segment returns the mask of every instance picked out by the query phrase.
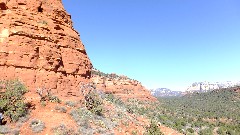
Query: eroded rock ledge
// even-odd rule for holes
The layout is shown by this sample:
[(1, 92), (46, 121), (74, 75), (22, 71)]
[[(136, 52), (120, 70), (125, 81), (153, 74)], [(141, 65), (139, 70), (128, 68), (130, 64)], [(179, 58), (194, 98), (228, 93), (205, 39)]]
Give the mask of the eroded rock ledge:
[(96, 69), (93, 69), (92, 72), (92, 77), (91, 79), (92, 81), (95, 85), (98, 90), (101, 90), (105, 92), (106, 93), (113, 94), (118, 97), (119, 97), (124, 100), (126, 100), (130, 98), (133, 98), (141, 100), (147, 100), (156, 101), (156, 98), (151, 95), (150, 91), (145, 88), (139, 81), (126, 77), (128, 76), (118, 75), (114, 73), (108, 74), (107, 74), (100, 71)]

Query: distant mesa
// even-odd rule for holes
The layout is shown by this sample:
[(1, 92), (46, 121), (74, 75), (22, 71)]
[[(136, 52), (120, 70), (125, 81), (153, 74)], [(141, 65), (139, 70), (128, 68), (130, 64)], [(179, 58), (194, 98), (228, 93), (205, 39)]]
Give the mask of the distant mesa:
[(192, 83), (192, 85), (187, 88), (186, 91), (182, 92), (183, 91), (173, 91), (167, 88), (162, 88), (152, 89), (150, 90), (152, 95), (155, 97), (176, 97), (185, 95), (190, 93), (201, 92), (199, 93), (215, 90), (226, 88), (237, 87), (235, 86), (240, 86), (240, 81), (235, 82), (231, 81), (221, 82), (215, 82), (215, 83), (204, 81), (206, 82), (198, 82)]
[(240, 86), (240, 82), (239, 81), (237, 82), (230, 81), (222, 82), (210, 82), (204, 81), (206, 82), (196, 82), (194, 83), (186, 89), (187, 94), (188, 93), (199, 92), (206, 92), (211, 91), (216, 89), (229, 88), (237, 86)]
[(184, 94), (180, 91), (173, 91), (167, 88), (158, 88), (156, 89), (152, 89), (150, 90), (152, 95), (156, 97), (178, 97), (183, 95)]

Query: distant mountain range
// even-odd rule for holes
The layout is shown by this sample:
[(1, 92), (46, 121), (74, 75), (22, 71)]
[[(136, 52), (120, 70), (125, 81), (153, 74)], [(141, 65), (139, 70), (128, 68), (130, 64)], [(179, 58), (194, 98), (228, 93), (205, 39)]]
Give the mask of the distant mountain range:
[(173, 91), (167, 88), (158, 88), (156, 89), (152, 89), (150, 90), (152, 95), (156, 97), (172, 97), (181, 96), (184, 94), (180, 91)]
[(194, 83), (186, 89), (186, 92), (190, 93), (197, 92), (205, 92), (210, 91), (216, 89), (229, 88), (237, 86), (240, 86), (240, 82), (239, 81), (237, 82), (230, 81), (222, 82), (210, 82), (204, 81), (206, 82), (196, 82)]
[(199, 93), (211, 91), (216, 89), (229, 88), (233, 87), (240, 86), (240, 81), (235, 82), (231, 81), (221, 82), (210, 82), (204, 81), (206, 82), (198, 82), (192, 83), (192, 85), (187, 88), (185, 92), (179, 91), (173, 91), (167, 88), (164, 88), (150, 89), (152, 95), (156, 97), (171, 97), (182, 96), (186, 94), (197, 92), (201, 92)]

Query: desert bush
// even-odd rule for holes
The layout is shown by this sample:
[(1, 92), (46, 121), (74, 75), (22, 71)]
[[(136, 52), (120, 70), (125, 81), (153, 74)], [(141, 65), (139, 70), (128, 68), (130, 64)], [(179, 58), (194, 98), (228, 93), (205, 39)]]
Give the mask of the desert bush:
[(187, 131), (190, 133), (194, 133), (194, 130), (192, 128), (188, 128)]
[(74, 135), (75, 134), (73, 129), (68, 129), (64, 124), (60, 124), (60, 125), (52, 129), (54, 135)]
[(93, 135), (95, 132), (96, 131), (92, 128), (79, 127), (78, 131), (80, 134), (89, 135)]
[(50, 102), (61, 103), (61, 100), (56, 96), (51, 95), (50, 94), (49, 99)]
[(220, 135), (236, 135), (240, 132), (239, 131), (231, 129), (229, 128), (231, 127), (224, 127), (222, 126), (218, 128), (217, 133)]
[(59, 111), (63, 113), (66, 113), (67, 111), (66, 107), (62, 106), (55, 106), (55, 110)]
[(88, 121), (93, 117), (93, 116), (92, 112), (86, 109), (82, 108), (77, 108), (79, 109), (72, 110), (70, 113), (70, 114), (74, 120), (79, 126), (83, 126), (87, 128), (89, 127)]
[(96, 90), (92, 90), (94, 91), (90, 91), (85, 97), (85, 104), (88, 110), (89, 110), (93, 113), (99, 115), (103, 115), (103, 100), (97, 92)]
[(117, 105), (123, 106), (124, 105), (123, 101), (119, 98), (117, 98), (112, 94), (106, 94), (105, 99), (106, 97), (106, 100), (111, 102)]
[(0, 126), (0, 134), (6, 134), (10, 133), (10, 128), (8, 126), (4, 125)]
[(67, 101), (66, 100), (65, 105), (72, 107), (76, 107), (76, 102), (72, 101)]
[(138, 135), (138, 132), (135, 130), (134, 130), (130, 133), (133, 135)]
[(106, 94), (106, 98), (108, 102), (109, 101), (113, 103), (115, 100), (115, 98), (113, 94)]
[(46, 102), (47, 101), (41, 101), (40, 104), (41, 102), (41, 106), (45, 107), (47, 105)]
[(126, 108), (126, 110), (127, 112), (133, 114), (143, 115), (151, 117), (156, 115), (151, 114), (157, 111), (154, 111), (150, 108), (148, 108), (146, 103), (141, 102), (140, 100), (134, 99), (128, 99), (126, 103), (122, 105)]
[(163, 134), (160, 130), (156, 122), (152, 120), (151, 121), (150, 126), (146, 128), (146, 130), (145, 135), (163, 135)]
[(25, 116), (27, 113), (27, 105), (24, 101), (24, 96), (23, 96), (27, 91), (26, 87), (18, 80), (12, 80), (8, 81), (1, 81), (0, 84), (4, 86), (3, 88), (3, 92), (0, 93), (0, 108), (3, 112), (5, 116), (9, 117), (10, 120), (15, 122), (16, 121), (21, 117)]
[(30, 122), (30, 126), (32, 130), (34, 133), (38, 133), (44, 130), (45, 126), (44, 122), (43, 122), (40, 120), (35, 119)]
[(129, 105), (126, 106), (126, 111), (129, 113), (133, 114), (135, 110), (134, 110), (133, 106)]
[(40, 20), (42, 21), (36, 22), (38, 23), (46, 25), (48, 25), (48, 22), (44, 20)]
[(12, 129), (11, 131), (11, 135), (19, 135), (20, 133), (20, 129), (14, 128), (16, 129)]
[(81, 82), (79, 87), (79, 91), (81, 92), (84, 97), (91, 91), (95, 90), (96, 88), (95, 84), (93, 83), (85, 83)]
[(28, 121), (30, 117), (30, 115), (25, 115), (24, 117), (20, 117), (18, 121), (18, 123), (24, 123)]
[(50, 89), (42, 88), (38, 88), (37, 87), (36, 92), (41, 98), (40, 101), (43, 105), (46, 104), (42, 102), (48, 101), (52, 102), (61, 103), (61, 100), (56, 96), (52, 95), (51, 90)]
[(70, 114), (74, 120), (77, 124), (79, 128), (78, 132), (81, 134), (93, 134), (97, 133), (102, 134), (107, 134), (107, 132), (109, 132), (113, 129), (115, 128), (118, 123), (111, 121), (111, 119), (109, 118), (103, 117), (93, 113), (89, 110), (86, 108), (85, 107), (81, 108), (75, 109), (70, 112)]
[(0, 128), (0, 135), (5, 134), (15, 135), (19, 135), (20, 131), (20, 129), (16, 128), (13, 129), (9, 127), (6, 125), (1, 125)]
[(208, 128), (206, 129), (204, 129), (199, 131), (199, 135), (213, 135), (213, 133), (212, 129)]
[[(16, 133), (18, 135), (17, 132), (19, 132), (20, 129), (17, 129), (20, 128), (21, 128), (23, 124), (29, 120), (30, 116), (29, 115), (25, 115), (27, 116), (22, 117), (21, 116), (17, 122), (15, 127), (17, 128), (15, 129), (12, 131), (12, 134), (15, 134)], [(13, 133), (13, 132), (14, 132), (14, 133)]]
[(70, 114), (79, 127), (78, 131), (80, 134), (84, 134), (89, 135), (93, 134), (94, 131), (90, 124), (90, 120), (91, 122), (93, 118), (93, 113), (85, 108), (77, 108), (79, 109), (75, 109), (70, 112)]

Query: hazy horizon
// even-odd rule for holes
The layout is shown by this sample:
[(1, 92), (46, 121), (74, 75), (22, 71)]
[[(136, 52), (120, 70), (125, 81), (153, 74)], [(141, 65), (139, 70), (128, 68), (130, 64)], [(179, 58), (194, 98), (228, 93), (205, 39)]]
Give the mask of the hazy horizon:
[(63, 0), (64, 6), (69, 14), (71, 14), (75, 29), (80, 33), (80, 37), (95, 68), (103, 72), (122, 74), (139, 81), (147, 88), (168, 88), (174, 90), (184, 90), (190, 85), (195, 82), (207, 81), (212, 82), (238, 81), (240, 74), (240, 63), (238, 62), (240, 46), (240, 7), (239, 9), (240, 1), (236, 0), (226, 1), (228, 0), (197, 1), (187, 0), (183, 1), (173, 0), (168, 1), (160, 0), (154, 0), (150, 1), (144, 0), (139, 1), (135, 0), (129, 1), (126, 0), (118, 1), (107, 0), (103, 1), (92, 0), (84, 1), (74, 1), (74, 2)]

